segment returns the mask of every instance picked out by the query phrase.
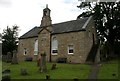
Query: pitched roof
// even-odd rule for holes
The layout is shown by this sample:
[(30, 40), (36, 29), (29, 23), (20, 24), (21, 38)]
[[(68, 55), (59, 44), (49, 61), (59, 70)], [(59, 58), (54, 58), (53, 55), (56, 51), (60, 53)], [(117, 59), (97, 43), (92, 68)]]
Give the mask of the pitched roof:
[[(87, 16), (86, 18), (75, 20), (65, 22), (54, 24), (52, 24), (52, 34), (64, 33), (69, 32), (81, 31), (85, 30), (85, 27), (84, 27), (86, 23), (89, 19)], [(42, 27), (35, 27), (20, 37), (19, 39), (29, 38), (33, 37), (37, 37), (39, 32)]]
[(19, 39), (30, 38), (34, 37), (38, 37), (38, 33), (40, 29), (40, 27), (35, 27), (20, 37)]
[(85, 30), (82, 28), (88, 19), (88, 16), (87, 18), (76, 20), (74, 20), (66, 22), (55, 24), (53, 24), (53, 29), (52, 34), (62, 33), (71, 32)]

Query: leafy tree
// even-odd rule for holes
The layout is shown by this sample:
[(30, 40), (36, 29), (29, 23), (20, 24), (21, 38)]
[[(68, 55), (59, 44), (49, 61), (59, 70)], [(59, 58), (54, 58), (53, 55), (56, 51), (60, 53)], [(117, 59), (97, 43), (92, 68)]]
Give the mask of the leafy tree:
[(87, 12), (84, 12), (77, 17), (79, 18), (84, 17), (88, 17), (92, 15), (94, 19), (95, 25), (97, 29), (97, 31), (99, 38), (101, 38), (103, 42), (103, 39), (107, 41), (109, 46), (108, 48), (109, 50), (109, 56), (115, 55), (114, 54), (114, 46), (116, 41), (117, 43), (120, 39), (120, 1), (116, 2), (95, 2), (97, 3), (93, 2), (95, 3), (91, 2), (83, 2), (79, 4), (81, 5), (77, 6), (77, 7), (81, 9), (81, 8), (84, 9), (82, 8), (86, 9), (86, 6), (88, 10), (85, 11)]
[(2, 37), (2, 54), (5, 55), (8, 53), (6, 52), (11, 52), (12, 54), (13, 50), (17, 50), (18, 38), (18, 28), (20, 28), (16, 25), (15, 25), (11, 28), (10, 29), (7, 25), (7, 29), (3, 30)]

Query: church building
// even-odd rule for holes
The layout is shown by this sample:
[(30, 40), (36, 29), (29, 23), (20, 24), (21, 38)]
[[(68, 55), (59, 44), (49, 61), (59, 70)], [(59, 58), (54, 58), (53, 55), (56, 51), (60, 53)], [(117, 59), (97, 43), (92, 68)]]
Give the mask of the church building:
[(93, 45), (97, 44), (97, 40), (96, 31), (92, 16), (78, 19), (65, 22), (54, 24), (52, 24), (52, 20), (50, 14), (51, 10), (50, 10), (47, 5), (45, 9), (43, 9), (43, 15), (40, 26), (39, 27), (35, 27), (23, 35), (19, 38), (18, 53), (18, 57), (19, 61), (23, 61), (29, 58), (32, 58), (33, 60), (37, 60), (40, 56), (42, 53), (46, 53), (46, 59), (47, 61), (56, 62), (61, 58), (62, 59), (66, 59), (66, 62), (69, 63), (85, 63), (88, 57), (93, 46)]

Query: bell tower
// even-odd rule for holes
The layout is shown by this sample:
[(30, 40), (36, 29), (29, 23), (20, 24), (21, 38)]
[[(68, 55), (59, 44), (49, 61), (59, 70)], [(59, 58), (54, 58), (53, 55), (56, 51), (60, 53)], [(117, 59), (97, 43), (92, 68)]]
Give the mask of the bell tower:
[(41, 27), (46, 26), (50, 26), (51, 25), (51, 21), (50, 12), (51, 11), (48, 7), (48, 4), (46, 4), (46, 8), (44, 9), (43, 10), (43, 16), (41, 22), (41, 26), (40, 24)]
[(46, 60), (49, 61), (51, 60), (51, 39), (52, 25), (51, 21), (50, 12), (51, 11), (48, 7), (48, 6), (47, 4), (45, 9), (43, 9), (43, 17), (42, 18), (40, 27), (41, 27), (38, 37), (38, 43), (39, 47), (38, 45), (39, 54), (46, 53)]

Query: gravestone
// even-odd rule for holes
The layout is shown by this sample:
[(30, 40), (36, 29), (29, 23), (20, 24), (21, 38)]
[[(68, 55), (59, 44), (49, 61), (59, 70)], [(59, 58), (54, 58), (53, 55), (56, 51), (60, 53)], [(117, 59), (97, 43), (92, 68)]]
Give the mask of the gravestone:
[(39, 67), (40, 66), (41, 58), (39, 55), (37, 61), (37, 66)]
[(47, 74), (46, 76), (46, 80), (49, 80), (50, 79), (50, 75)]
[(27, 69), (25, 68), (21, 68), (20, 73), (22, 76), (27, 75), (28, 75)]
[(56, 63), (52, 64), (51, 70), (57, 69), (56, 68), (56, 64), (54, 64)]
[(6, 62), (8, 63), (12, 61), (12, 54), (13, 53), (9, 52), (7, 54)]
[(39, 67), (40, 72), (47, 72), (46, 59), (46, 53), (42, 53), (41, 56), (40, 65), (40, 69)]
[(17, 53), (17, 51), (15, 49), (13, 52), (13, 56), (11, 64), (18, 64)]
[(10, 69), (6, 69), (2, 71), (2, 81), (10, 81)]

